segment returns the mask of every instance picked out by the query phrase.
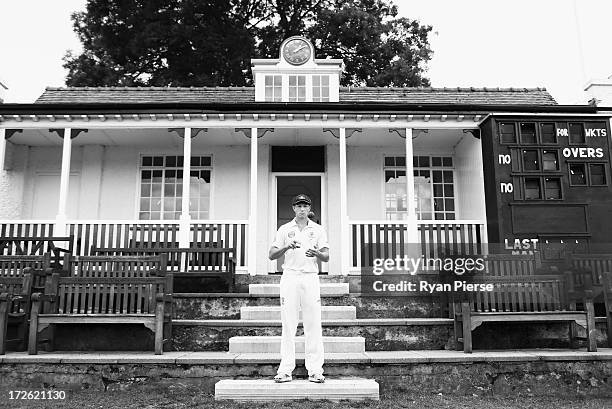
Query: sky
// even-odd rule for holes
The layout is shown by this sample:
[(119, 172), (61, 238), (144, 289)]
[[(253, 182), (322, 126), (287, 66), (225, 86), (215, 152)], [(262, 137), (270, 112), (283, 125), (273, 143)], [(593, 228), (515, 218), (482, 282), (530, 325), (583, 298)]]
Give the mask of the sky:
[[(583, 90), (588, 80), (606, 78), (612, 75), (612, 0), (396, 0), (401, 15), (433, 27), (430, 41), (434, 54), (428, 66), (427, 74), (433, 87), (545, 87), (560, 104), (582, 104), (587, 102)], [(31, 103), (49, 86), (56, 87), (63, 86), (67, 72), (62, 67), (62, 58), (68, 49), (78, 54), (81, 50), (80, 44), (72, 29), (71, 13), (84, 9), (87, 0), (5, 0), (0, 2), (0, 81), (9, 88), (4, 97), (6, 103)]]

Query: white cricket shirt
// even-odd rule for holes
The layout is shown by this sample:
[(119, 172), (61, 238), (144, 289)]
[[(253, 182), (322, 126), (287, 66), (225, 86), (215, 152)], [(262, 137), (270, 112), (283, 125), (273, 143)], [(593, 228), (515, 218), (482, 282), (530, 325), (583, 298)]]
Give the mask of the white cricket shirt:
[(294, 249), (289, 249), (284, 253), (285, 257), (283, 267), (283, 271), (288, 270), (306, 272), (318, 273), (317, 257), (306, 257), (305, 252), (309, 249), (318, 249), (329, 248), (327, 237), (325, 231), (322, 226), (310, 220), (309, 219), (306, 226), (301, 232), (295, 219), (281, 226), (277, 232), (272, 246), (280, 249), (284, 247), (293, 240), (299, 241), (301, 247)]

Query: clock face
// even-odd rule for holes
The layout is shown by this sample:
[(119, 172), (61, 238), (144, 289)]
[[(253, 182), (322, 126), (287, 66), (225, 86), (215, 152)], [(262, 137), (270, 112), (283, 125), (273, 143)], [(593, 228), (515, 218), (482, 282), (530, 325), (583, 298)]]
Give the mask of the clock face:
[(296, 38), (288, 41), (284, 46), (283, 51), (284, 58), (291, 64), (296, 65), (300, 65), (306, 62), (310, 58), (311, 52), (309, 44), (303, 39)]

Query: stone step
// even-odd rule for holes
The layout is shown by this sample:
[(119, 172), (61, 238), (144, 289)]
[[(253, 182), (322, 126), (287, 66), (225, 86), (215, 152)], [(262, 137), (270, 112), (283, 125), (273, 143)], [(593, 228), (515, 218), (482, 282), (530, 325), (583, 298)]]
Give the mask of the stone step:
[[(240, 316), (242, 320), (281, 320), (281, 306), (255, 306), (253, 307), (242, 307), (240, 311)], [(321, 316), (322, 320), (347, 320), (356, 319), (356, 307), (352, 306), (321, 306)], [(299, 316), (300, 322), (302, 319), (302, 313), (301, 310)]]
[[(442, 302), (436, 297), (395, 297), (352, 294), (332, 297), (326, 296), (321, 298), (321, 306), (355, 306), (357, 318), (433, 318), (447, 316), (449, 315), (441, 310)], [(269, 295), (259, 296), (246, 293), (225, 293), (221, 294), (215, 293), (198, 294), (186, 293), (173, 294), (174, 305), (174, 319), (240, 319), (241, 307), (248, 307), (280, 306), (280, 299), (278, 295)]]
[[(341, 296), (349, 293), (349, 283), (328, 283), (324, 282), (320, 284), (320, 291), (322, 296)], [(272, 283), (265, 283), (261, 284), (249, 284), (249, 294), (262, 296), (279, 295), (280, 293), (280, 284)]]
[[(281, 346), (281, 336), (237, 336), (229, 339), (229, 353), (279, 353)], [(350, 353), (356, 353), (365, 352), (365, 338), (357, 336), (351, 337), (337, 337), (323, 336), (324, 351), (328, 353), (337, 353), (341, 352)], [(303, 336), (296, 337), (295, 346), (296, 353), (304, 353), (305, 349), (305, 344)]]
[(374, 379), (346, 378), (344, 379), (328, 379), (322, 384), (317, 384), (301, 379), (279, 384), (270, 379), (222, 380), (215, 384), (215, 400), (252, 401), (307, 400), (328, 400), (332, 401), (349, 400), (353, 401), (366, 400), (379, 400), (379, 385)]
[[(452, 344), (453, 319), (429, 319), (370, 319), (336, 320), (322, 321), (323, 336), (335, 337), (333, 336), (350, 337), (356, 336), (365, 337), (367, 351), (444, 349)], [(233, 337), (258, 336), (280, 336), (282, 331), (280, 320), (174, 320), (173, 326), (172, 349), (180, 351), (227, 351), (229, 347), (229, 340)], [(303, 326), (299, 325), (297, 331), (298, 336), (303, 336)]]

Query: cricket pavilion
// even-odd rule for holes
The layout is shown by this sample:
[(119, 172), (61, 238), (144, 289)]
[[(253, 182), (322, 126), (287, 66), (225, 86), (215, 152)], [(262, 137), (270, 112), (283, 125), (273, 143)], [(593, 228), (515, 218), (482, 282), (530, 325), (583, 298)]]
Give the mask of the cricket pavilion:
[[(280, 266), (266, 257), (277, 227), (293, 218), (290, 199), (301, 192), (311, 196), (316, 219), (329, 233), (330, 259), (320, 267), (329, 286), (327, 335), (345, 335), (334, 351), (333, 339), (325, 350), (356, 355), (339, 358), (334, 373), (359, 373), (366, 368), (374, 379), (393, 360), (390, 355), (372, 357), (360, 348), (393, 354), (413, 365), (388, 375), (392, 385), (429, 361), (411, 350), (444, 350), (457, 336), (446, 307), (435, 296), (367, 301), (354, 294), (355, 279), (375, 259), (400, 255), (409, 243), (418, 247), (419, 254), (435, 257), (440, 248), (474, 249), (485, 243), (497, 243), (507, 249), (535, 251), (541, 242), (587, 246), (608, 241), (611, 227), (610, 111), (590, 105), (560, 106), (545, 89), (455, 88), (379, 88), (339, 86), (344, 64), (338, 59), (316, 59), (313, 44), (303, 37), (291, 37), (281, 44), (278, 59), (252, 59), (254, 87), (151, 87), (49, 88), (32, 104), (0, 104), (0, 236), (5, 237), (70, 237), (72, 256), (90, 256), (93, 248), (232, 248), (237, 293), (216, 296), (187, 282), (175, 296), (173, 351), (214, 351), (214, 361), (236, 376), (255, 367), (263, 373), (270, 372), (270, 362), (251, 356), (235, 368), (239, 355), (265, 351), (266, 337), (281, 330), (277, 322), (271, 332), (264, 323), (279, 311), (260, 311), (274, 296)], [(543, 334), (564, 332), (563, 326), (524, 328), (507, 329), (497, 322), (475, 329), (474, 342), (482, 347), (559, 346), (559, 340), (538, 340)], [(106, 329), (95, 328), (75, 338), (59, 334), (67, 349), (110, 349), (96, 338)], [(594, 364), (595, 378), (612, 370), (605, 359)], [(605, 319), (598, 320), (599, 345), (605, 345)], [(569, 376), (571, 372), (560, 359), (550, 364)], [(508, 359), (503, 355), (481, 364), (490, 366)], [(135, 345), (139, 345), (140, 335), (129, 336)], [(232, 358), (220, 355), (228, 345)], [(465, 371), (474, 377), (480, 367)], [(239, 326), (228, 322), (241, 316)], [(252, 327), (244, 323), (252, 313)], [(587, 358), (576, 353), (578, 363)]]

